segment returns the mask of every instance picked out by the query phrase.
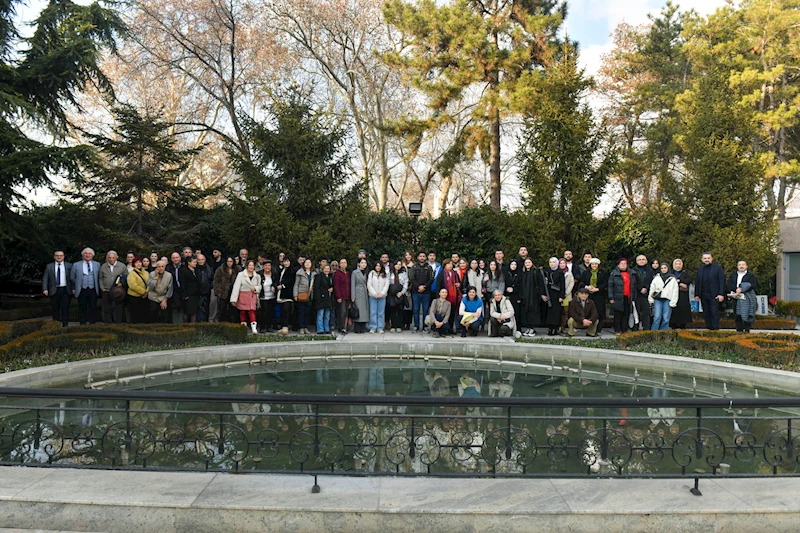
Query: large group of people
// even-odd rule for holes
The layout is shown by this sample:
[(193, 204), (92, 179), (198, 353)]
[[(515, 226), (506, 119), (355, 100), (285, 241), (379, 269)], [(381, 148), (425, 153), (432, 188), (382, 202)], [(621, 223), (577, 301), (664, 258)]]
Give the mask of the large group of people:
[(410, 252), (392, 262), (387, 253), (372, 261), (362, 249), (352, 264), (347, 259), (314, 261), (302, 255), (295, 260), (280, 252), (274, 260), (263, 251), (253, 259), (246, 248), (229, 257), (214, 248), (210, 258), (190, 246), (164, 257), (154, 252), (142, 257), (128, 251), (123, 264), (115, 250), (106, 251), (103, 265), (95, 260), (95, 251), (88, 247), (81, 252), (82, 261), (72, 264), (66, 261), (64, 251), (57, 251), (43, 274), (42, 293), (51, 299), (53, 318), (68, 326), (70, 299), (77, 299), (80, 324), (96, 323), (98, 301), (103, 323), (138, 323), (218, 321), (239, 322), (255, 333), (274, 331), (286, 335), (293, 329), (307, 335), (313, 326), (317, 334), (413, 331), (430, 332), (436, 337), (452, 335), (475, 336), (484, 330), (491, 336), (535, 337), (537, 328), (546, 328), (549, 335), (573, 336), (576, 329), (585, 329), (588, 337), (600, 336), (608, 309), (612, 311), (614, 334), (640, 329), (685, 328), (693, 319), (689, 292), (694, 284), (694, 299), (701, 304), (707, 329), (719, 329), (721, 303), (727, 299), (732, 302), (738, 331), (749, 331), (755, 318), (757, 284), (745, 261), (741, 261), (727, 279), (722, 268), (707, 251), (693, 279), (679, 258), (670, 263), (638, 255), (631, 264), (623, 257), (608, 269), (588, 251), (578, 261), (569, 250), (538, 268), (524, 245), (516, 258), (507, 261), (501, 249), (491, 259), (469, 258), (453, 253), (440, 262), (435, 250)]

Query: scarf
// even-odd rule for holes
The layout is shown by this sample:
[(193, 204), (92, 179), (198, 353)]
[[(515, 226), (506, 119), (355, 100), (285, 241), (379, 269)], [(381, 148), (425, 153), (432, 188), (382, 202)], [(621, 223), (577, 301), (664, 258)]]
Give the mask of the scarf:
[(455, 281), (456, 275), (454, 271), (449, 271), (445, 270), (444, 275), (444, 288), (448, 290), (447, 300), (452, 304), (450, 305), (455, 305), (458, 300), (457, 290)]
[(598, 275), (599, 269), (597, 270), (593, 270), (591, 271), (590, 280), (590, 285), (593, 287), (597, 288), (598, 279)]
[(623, 281), (623, 296), (630, 300), (631, 296), (631, 291), (630, 274), (628, 270), (624, 271), (620, 271)]

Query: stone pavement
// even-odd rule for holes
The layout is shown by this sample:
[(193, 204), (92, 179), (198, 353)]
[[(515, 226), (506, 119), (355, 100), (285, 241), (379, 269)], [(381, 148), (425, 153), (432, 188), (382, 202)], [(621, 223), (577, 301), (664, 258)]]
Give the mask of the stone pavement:
[(320, 477), (321, 494), (311, 494), (312, 476), (70, 470), (0, 466), (0, 528), (49, 529), (56, 527), (72, 531), (195, 533), (218, 531), (253, 532), (257, 531), (402, 532), (435, 531), (572, 531), (591, 532), (716, 531), (720, 532), (797, 531), (800, 518), (800, 478), (734, 479), (701, 479), (702, 496), (690, 495), (691, 480), (673, 479), (649, 480), (584, 479), (501, 479)]

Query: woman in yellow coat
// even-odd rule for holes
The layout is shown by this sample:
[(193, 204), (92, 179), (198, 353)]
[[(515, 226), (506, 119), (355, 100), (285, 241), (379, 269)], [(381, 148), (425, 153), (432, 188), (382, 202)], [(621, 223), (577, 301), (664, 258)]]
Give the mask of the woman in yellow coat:
[(143, 268), (143, 263), (141, 258), (135, 257), (132, 263), (134, 268), (127, 275), (128, 288), (127, 295), (127, 303), (130, 314), (131, 323), (143, 323), (148, 321), (148, 288), (149, 274), (145, 268)]

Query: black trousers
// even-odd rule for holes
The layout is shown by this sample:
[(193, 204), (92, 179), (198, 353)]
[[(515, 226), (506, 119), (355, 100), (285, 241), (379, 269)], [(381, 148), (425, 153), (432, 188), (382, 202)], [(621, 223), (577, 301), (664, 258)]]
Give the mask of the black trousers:
[(292, 301), (288, 301), (280, 304), (280, 326), (291, 329), (295, 315), (294, 310), (294, 306)]
[(68, 292), (66, 287), (59, 287), (54, 294), (50, 296), (53, 320), (61, 322), (62, 326), (67, 326), (69, 321), (69, 307), (71, 299), (71, 296)]
[(708, 330), (718, 330), (720, 322), (719, 309), (719, 302), (716, 298), (708, 296), (701, 296), (701, 302), (705, 323)]
[(735, 320), (736, 330), (740, 332), (747, 332), (749, 333), (752, 326), (752, 322), (748, 322), (744, 321), (741, 315), (736, 315)]
[(169, 322), (168, 310), (162, 310), (159, 303), (155, 302), (151, 300), (147, 300), (147, 304), (149, 307), (148, 322), (153, 323), (165, 323)]
[(404, 324), (404, 311), (402, 303), (398, 305), (392, 306), (389, 310), (390, 327), (393, 329), (402, 329)]
[(111, 295), (111, 291), (103, 291), (101, 295), (102, 313), (102, 319), (104, 323), (121, 323), (125, 322), (125, 301), (115, 302)]
[(149, 320), (149, 300), (139, 297), (129, 296), (127, 298), (127, 306), (130, 312), (131, 323), (147, 323)]
[(623, 297), (623, 310), (613, 309), (614, 321), (614, 329), (615, 333), (624, 333), (628, 331), (628, 325), (631, 312), (631, 306), (630, 301)]
[(85, 325), (87, 321), (91, 324), (96, 324), (96, 318), (97, 296), (95, 289), (82, 289), (77, 298), (79, 305), (79, 321), (81, 325)]
[(274, 318), (275, 308), (277, 300), (274, 298), (269, 300), (260, 300), (261, 305), (257, 313), (258, 327), (264, 331), (268, 331), (272, 326)]

